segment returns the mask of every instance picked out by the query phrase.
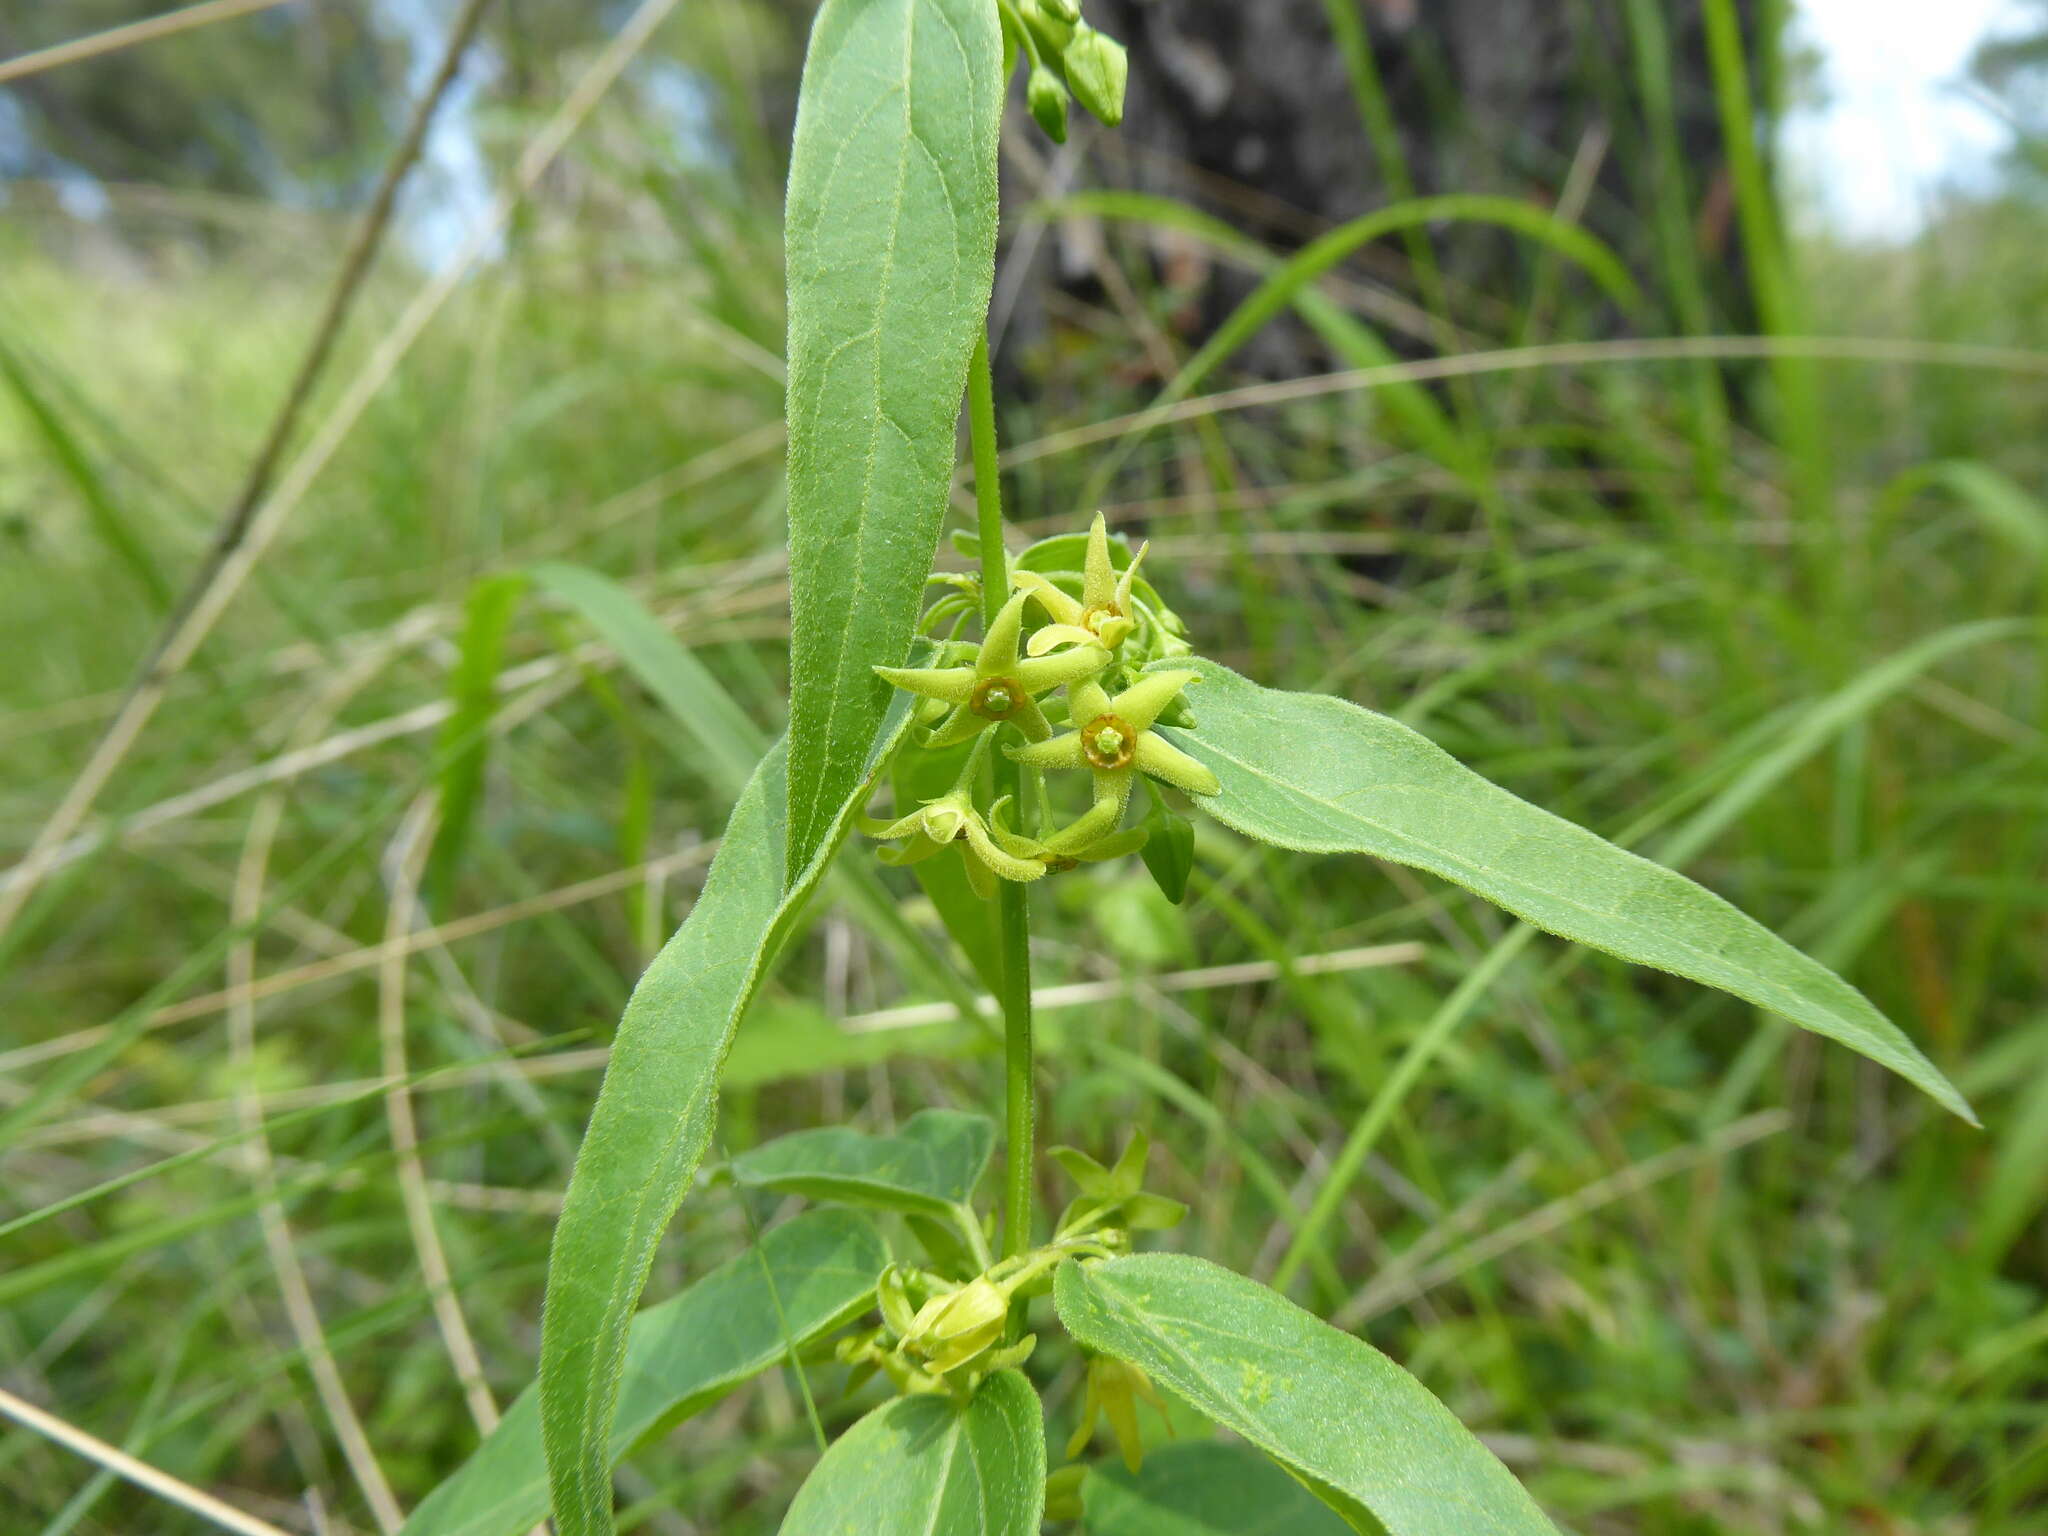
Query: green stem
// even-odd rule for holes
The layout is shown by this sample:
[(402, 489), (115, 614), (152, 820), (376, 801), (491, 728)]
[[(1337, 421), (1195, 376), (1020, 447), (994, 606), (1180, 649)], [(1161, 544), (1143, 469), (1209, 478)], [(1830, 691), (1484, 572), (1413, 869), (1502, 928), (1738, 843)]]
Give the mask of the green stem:
[[(1005, 1042), (1005, 1098), (1007, 1149), (1004, 1245), (1006, 1255), (1016, 1255), (1030, 1248), (1035, 1125), (1035, 1092), (1026, 892), (1021, 884), (1003, 880), (998, 891), (998, 939), (1001, 961), (1001, 1005)], [(970, 365), (967, 394), (977, 504), (985, 622), (992, 622), (1009, 594), (1008, 563), (1004, 545), (991, 365), (985, 336), (978, 337)], [(1021, 770), (1001, 755), (994, 762), (998, 793), (1021, 807)]]

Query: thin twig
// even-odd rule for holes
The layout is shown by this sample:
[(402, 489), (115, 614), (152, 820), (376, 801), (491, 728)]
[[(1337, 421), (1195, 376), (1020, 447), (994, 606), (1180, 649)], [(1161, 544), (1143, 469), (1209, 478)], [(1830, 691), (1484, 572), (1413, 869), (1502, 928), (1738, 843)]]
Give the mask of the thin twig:
[(203, 26), (225, 21), (284, 4), (287, 0), (207, 0), (183, 9), (106, 30), (0, 62), (0, 84)]
[[(143, 1024), (147, 1031), (218, 1012), (236, 1003), (258, 1001), (313, 984), (372, 969), (392, 958), (469, 938), (528, 918), (553, 912), (621, 890), (652, 875), (667, 875), (701, 864), (716, 854), (716, 842), (699, 845), (467, 917), (252, 980), (245, 986), (202, 995), (157, 1011)], [(107, 1026), (94, 1026), (0, 1055), (0, 1072), (8, 1072), (87, 1049), (106, 1037)], [(952, 1018), (952, 1005), (939, 1005)]]
[(466, 0), (450, 32), (436, 71), (417, 103), (402, 138), (386, 164), (369, 205), (357, 225), (307, 349), (236, 496), (142, 669), (141, 685), (157, 680), (158, 664), (181, 625), (204, 598), (227, 559), (247, 537), (257, 508), (273, 481), (277, 465), (326, 366), (383, 243), (400, 188), (419, 157), (427, 133), (474, 38), (490, 0)]
[[(507, 1063), (484, 1063), (442, 1071), (415, 1085), (418, 1091), (438, 1091), (490, 1082), (495, 1075), (509, 1069), (533, 1080), (601, 1070), (609, 1058), (608, 1046), (556, 1052)], [(1185, 970), (1147, 979), (1145, 987), (1160, 994), (1190, 993), (1272, 981), (1281, 975), (1278, 963), (1258, 961)], [(1298, 974), (1333, 974), (1412, 963), (1426, 955), (1425, 945), (1407, 942), (1297, 957), (1288, 966)], [(851, 1015), (836, 1021), (839, 1028), (850, 1034), (879, 1033), (950, 1022), (959, 1016), (951, 1003), (924, 1003)], [(1033, 1009), (1042, 1012), (1094, 1005), (1126, 996), (1132, 987), (1125, 981), (1097, 981), (1041, 987), (1032, 992)], [(392, 1080), (380, 1077), (314, 1085), (272, 1093), (266, 1101), (272, 1109), (293, 1109), (346, 1100), (392, 1086)], [(30, 1149), (124, 1132), (123, 1124), (99, 1111), (28, 1132), (18, 1144)], [(155, 1117), (160, 1123), (203, 1122), (219, 1118), (221, 1101), (200, 1101), (158, 1109)], [(443, 929), (407, 936), (407, 944), (431, 942)], [(979, 1011), (993, 1018), (996, 1002), (984, 996)], [(374, 957), (381, 953), (381, 946), (360, 953)]]
[(290, 1536), (285, 1530), (247, 1514), (0, 1388), (0, 1413), (126, 1480), (237, 1536)]
[[(279, 1192), (272, 1149), (264, 1128), (265, 1110), (257, 1073), (255, 996), (256, 936), (253, 930), (234, 943), (227, 956), (227, 1032), (237, 1125), (246, 1138), (240, 1157), (262, 1201), (257, 1210), (262, 1237), (293, 1337), (308, 1365), (316, 1397), (351, 1474), (381, 1529), (389, 1533), (402, 1525), (404, 1513), (377, 1458), (339, 1370)], [(252, 924), (262, 910), (269, 862), (285, 807), (285, 791), (272, 788), (253, 809), (230, 899), (230, 921), (238, 927)], [(300, 740), (315, 738), (389, 660), (372, 652), (347, 669), (303, 711), (292, 732)]]
[(407, 956), (400, 943), (415, 928), (420, 875), (438, 823), (439, 791), (429, 790), (405, 818), (390, 849), (384, 959), (379, 968), (379, 1031), (382, 1071), (393, 1083), (383, 1098), (406, 1220), (438, 1328), (478, 1431), (486, 1437), (496, 1428), (500, 1416), (454, 1286), (434, 1216), (411, 1099), (405, 1038)]
[(1697, 1143), (1673, 1148), (1604, 1176), (1457, 1249), (1434, 1263), (1420, 1264), (1403, 1254), (1379, 1273), (1372, 1283), (1332, 1319), (1337, 1326), (1354, 1329), (1479, 1265), (1493, 1261), (1520, 1246), (1552, 1232), (1599, 1207), (1638, 1192), (1666, 1178), (1727, 1155), (1755, 1141), (1784, 1131), (1793, 1120), (1782, 1108), (1759, 1112), (1728, 1126)]
[(15, 872), (17, 878), (0, 891), (0, 933), (6, 930), (52, 867), (49, 857), (77, 828), (160, 705), (171, 680), (202, 644), (284, 524), (418, 340), (473, 267), (493, 247), (515, 210), (554, 162), (568, 140), (679, 0), (646, 0), (583, 75), (566, 100), (521, 155), (511, 184), (441, 272), (421, 290), (363, 365), (319, 431), (249, 521), (245, 535), (210, 574), (207, 586), (169, 635)]
[(1997, 346), (1869, 338), (1726, 336), (1611, 340), (1482, 351), (1266, 383), (1187, 399), (1054, 434), (1007, 449), (1001, 463), (1008, 468), (1169, 424), (1218, 413), (1401, 384), (1556, 367), (1668, 361), (1790, 358), (1972, 368), (2048, 376), (2048, 352)]

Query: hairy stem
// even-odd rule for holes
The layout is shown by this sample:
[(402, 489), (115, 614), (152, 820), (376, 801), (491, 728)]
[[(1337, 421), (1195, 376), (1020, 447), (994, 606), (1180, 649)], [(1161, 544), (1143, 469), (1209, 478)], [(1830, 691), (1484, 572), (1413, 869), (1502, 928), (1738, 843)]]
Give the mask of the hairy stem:
[[(1001, 955), (1001, 1004), (1005, 1039), (1005, 1099), (1007, 1149), (1004, 1251), (1009, 1256), (1030, 1248), (1035, 1122), (1035, 1092), (1026, 892), (1024, 885), (1003, 879), (998, 890), (998, 937)], [(980, 544), (985, 622), (992, 622), (1008, 595), (1008, 563), (1003, 541), (992, 375), (986, 336), (978, 338), (970, 365), (967, 394)], [(1021, 769), (999, 754), (994, 763), (998, 796), (1010, 795), (1014, 805), (1022, 805)]]

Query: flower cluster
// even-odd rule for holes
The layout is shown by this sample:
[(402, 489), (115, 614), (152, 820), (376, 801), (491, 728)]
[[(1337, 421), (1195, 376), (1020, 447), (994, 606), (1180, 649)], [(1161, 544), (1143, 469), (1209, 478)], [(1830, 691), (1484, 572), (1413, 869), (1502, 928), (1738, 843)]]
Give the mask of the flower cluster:
[[(882, 1325), (841, 1340), (836, 1354), (853, 1369), (854, 1384), (880, 1370), (904, 1393), (949, 1393), (966, 1400), (981, 1380), (996, 1371), (1020, 1365), (1034, 1352), (1035, 1335), (1012, 1336), (1011, 1318), (1017, 1306), (1047, 1292), (1058, 1265), (1069, 1258), (1112, 1258), (1130, 1252), (1132, 1232), (1169, 1229), (1184, 1219), (1186, 1206), (1143, 1188), (1150, 1141), (1139, 1129), (1110, 1168), (1075, 1148), (1055, 1147), (1051, 1153), (1080, 1191), (1061, 1216), (1050, 1243), (992, 1262), (987, 1251), (988, 1228), (965, 1206), (953, 1213), (968, 1246), (959, 1252), (976, 1271), (963, 1279), (906, 1264), (892, 1264), (878, 1279), (876, 1297)], [(1084, 1418), (1067, 1455), (1077, 1457), (1092, 1436), (1098, 1416), (1107, 1418), (1129, 1464), (1135, 1468), (1142, 1453), (1132, 1395), (1163, 1409), (1142, 1371), (1100, 1360), (1091, 1363)]]
[(1086, 23), (1076, 0), (999, 0), (1006, 55), (1006, 74), (1020, 52), (1027, 63), (1026, 102), (1035, 121), (1056, 143), (1066, 141), (1069, 93), (1103, 124), (1113, 127), (1122, 121), (1128, 70), (1125, 51), (1120, 43)]
[[(1177, 669), (1146, 670), (1149, 663), (1190, 653), (1179, 621), (1140, 577), (1143, 547), (1118, 570), (1103, 517), (1095, 516), (1077, 572), (1043, 564), (1072, 554), (1073, 539), (1051, 540), (1027, 552), (1010, 578), (1014, 589), (977, 647), (955, 640), (943, 647), (940, 667), (875, 669), (890, 684), (918, 697), (919, 720), (931, 728), (916, 747), (929, 753), (969, 746), (952, 789), (889, 822), (863, 821), (869, 835), (902, 845), (883, 854), (886, 862), (908, 865), (958, 847), (976, 891), (991, 895), (996, 878), (1025, 883), (1053, 872), (1138, 851), (1147, 839), (1147, 827), (1121, 827), (1140, 775), (1189, 795), (1213, 795), (1220, 789), (1213, 772), (1157, 731), (1159, 723), (1191, 725), (1182, 694), (1199, 674)], [(1013, 829), (1006, 819), (1011, 797), (988, 800), (982, 791), (989, 748), (1007, 724), (1024, 739), (1002, 743), (1001, 751), (1024, 768), (1032, 832)], [(1088, 808), (1070, 821), (1055, 815), (1046, 775), (1085, 771), (1091, 791)], [(933, 614), (963, 612), (972, 596), (959, 593), (934, 606)]]

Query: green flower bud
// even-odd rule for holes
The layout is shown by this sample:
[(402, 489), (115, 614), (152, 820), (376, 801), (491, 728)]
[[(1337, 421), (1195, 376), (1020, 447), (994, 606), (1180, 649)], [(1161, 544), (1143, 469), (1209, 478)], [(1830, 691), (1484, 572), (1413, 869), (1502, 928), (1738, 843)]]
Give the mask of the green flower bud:
[(1064, 51), (1063, 59), (1068, 81), (1076, 98), (1102, 123), (1113, 127), (1122, 121), (1128, 69), (1126, 53), (1121, 43), (1082, 23)]
[(1032, 67), (1027, 83), (1027, 103), (1032, 116), (1044, 132), (1057, 143), (1065, 143), (1067, 135), (1067, 114), (1068, 92), (1055, 74), (1041, 65)]
[(927, 1358), (932, 1375), (941, 1375), (964, 1365), (995, 1345), (1001, 1338), (1008, 1317), (1009, 1297), (1005, 1290), (984, 1276), (974, 1279), (956, 1291), (934, 1297), (920, 1309), (903, 1339), (905, 1347)]
[(1079, 20), (1079, 7), (1040, 0), (1040, 3), (1028, 3), (1021, 9), (1022, 20), (1043, 52), (1053, 56), (1062, 54), (1073, 35)]
[(1081, 1466), (1070, 1466), (1051, 1473), (1047, 1478), (1044, 1513), (1047, 1519), (1072, 1521), (1084, 1518), (1082, 1487), (1088, 1468)]

